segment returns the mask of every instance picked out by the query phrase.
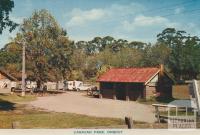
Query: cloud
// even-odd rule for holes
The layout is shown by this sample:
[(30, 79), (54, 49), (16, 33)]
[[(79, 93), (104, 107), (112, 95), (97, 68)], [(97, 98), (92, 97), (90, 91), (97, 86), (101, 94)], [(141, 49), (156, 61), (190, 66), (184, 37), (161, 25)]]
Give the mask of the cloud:
[(16, 23), (20, 24), (24, 21), (22, 20), (26, 17), (18, 17), (11, 14), (10, 17), (10, 19)]
[(113, 4), (108, 8), (104, 10), (107, 10), (107, 12), (110, 12), (110, 15), (115, 16), (122, 17), (120, 16), (129, 15), (133, 15), (137, 13), (145, 10), (145, 7), (143, 5), (136, 3), (132, 3), (125, 5)]
[[(68, 31), (68, 33), (73, 39), (78, 40), (86, 40), (91, 39), (96, 36), (104, 36), (108, 35), (112, 36), (116, 38), (121, 38), (129, 40), (139, 40), (145, 42), (156, 42), (156, 35), (166, 28), (171, 27), (175, 28), (178, 30), (185, 30), (189, 33), (200, 33), (198, 31), (200, 28), (195, 28), (196, 26), (195, 24), (188, 22), (186, 23), (181, 20), (161, 16), (159, 13), (148, 15), (141, 14), (148, 10), (143, 5), (135, 3), (123, 4), (119, 4), (115, 4), (109, 5), (103, 8), (94, 8), (85, 10), (78, 8), (74, 8), (69, 14), (65, 14), (65, 18), (66, 22), (65, 25)], [(184, 7), (178, 7), (173, 10), (176, 14), (180, 14), (184, 11)]]
[(184, 10), (184, 8), (183, 7), (179, 7), (174, 10), (174, 14), (179, 14), (183, 12)]
[(67, 22), (66, 23), (66, 27), (81, 26), (88, 24), (92, 22), (97, 21), (103, 19), (107, 21), (109, 21), (117, 18), (118, 17), (120, 18), (118, 19), (125, 17), (129, 15), (133, 15), (137, 12), (141, 11), (145, 8), (142, 5), (134, 3), (131, 3), (127, 5), (112, 4), (110, 7), (102, 8), (95, 8), (87, 10), (83, 10), (78, 8), (73, 9), (70, 13), (69, 15), (65, 15), (63, 16), (67, 16), (71, 19)]
[(154, 27), (154, 26), (158, 27), (162, 26), (167, 27), (174, 27), (178, 25), (178, 23), (172, 22), (166, 18), (165, 17), (157, 16), (150, 16), (138, 15), (140, 16), (136, 16), (133, 20), (134, 21), (130, 21), (126, 20), (122, 22), (122, 26), (125, 30), (130, 31), (134, 30), (136, 28), (141, 27), (145, 28), (150, 27)]
[(84, 11), (80, 9), (73, 9), (71, 13), (71, 17), (72, 16), (70, 20), (67, 24), (67, 26), (75, 26), (84, 24), (89, 21), (93, 21), (98, 20), (102, 18), (106, 15), (106, 12), (104, 10), (100, 9), (93, 9)]

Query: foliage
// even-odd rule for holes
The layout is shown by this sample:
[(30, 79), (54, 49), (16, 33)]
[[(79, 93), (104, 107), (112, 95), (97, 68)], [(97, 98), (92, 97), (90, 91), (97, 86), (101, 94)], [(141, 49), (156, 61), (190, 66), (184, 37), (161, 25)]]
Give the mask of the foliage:
[(33, 73), (29, 74), (29, 79), (34, 80), (35, 80), (40, 84), (48, 80), (59, 80), (63, 78), (66, 78), (66, 73), (69, 69), (69, 58), (72, 53), (71, 41), (66, 37), (66, 32), (58, 25), (56, 21), (50, 13), (46, 10), (41, 10), (39, 11), (35, 11), (31, 17), (25, 20), (21, 26), (21, 29), (19, 34), (25, 42), (26, 46), (26, 51), (27, 55), (26, 55), (28, 63), (28, 68), (30, 72), (33, 71), (31, 72)]
[(18, 25), (19, 24), (14, 23), (16, 22), (11, 21), (9, 15), (12, 10), (13, 7), (14, 9), (14, 1), (12, 0), (0, 0), (0, 34), (2, 34), (3, 30), (7, 27), (9, 27), (9, 30), (10, 32), (15, 29)]
[(200, 73), (200, 62), (199, 64), (200, 58), (200, 54), (199, 56), (200, 48), (200, 40), (198, 37), (189, 35), (184, 31), (177, 31), (176, 29), (172, 28), (168, 28), (164, 30), (161, 33), (157, 35), (158, 38), (158, 42), (164, 44), (170, 49), (170, 53), (168, 61), (168, 65), (174, 74), (177, 80), (188, 79), (196, 79), (198, 74)]
[(20, 102), (28, 102), (36, 100), (36, 96), (32, 95), (28, 95), (24, 97), (20, 96), (16, 94), (11, 95), (9, 94), (1, 94), (0, 96), (0, 100), (2, 100), (15, 103)]
[[(48, 80), (53, 81), (57, 81), (66, 78), (70, 71), (70, 63), (69, 65), (70, 57), (73, 52), (73, 42), (69, 40), (66, 34), (66, 31), (61, 28), (51, 14), (46, 10), (42, 10), (38, 11), (35, 11), (31, 17), (24, 20), (24, 22), (20, 25), (20, 29), (13, 43), (7, 44), (3, 49), (0, 54), (0, 60), (2, 55), (2, 59), (7, 60), (2, 62), (1, 61), (1, 65), (5, 67), (9, 67), (7, 70), (11, 73), (16, 76), (16, 72), (20, 73), (21, 69), (21, 64), (22, 44), (26, 44), (26, 67), (27, 79), (37, 81), (38, 85), (39, 86)], [(9, 56), (5, 59), (5, 56)]]
[(143, 53), (142, 59), (140, 63), (141, 66), (149, 66), (151, 67), (156, 66), (162, 64), (167, 65), (168, 59), (170, 53), (170, 49), (164, 44), (160, 43), (156, 43), (156, 44), (152, 46), (150, 45), (146, 45), (146, 47), (144, 49), (142, 55)]

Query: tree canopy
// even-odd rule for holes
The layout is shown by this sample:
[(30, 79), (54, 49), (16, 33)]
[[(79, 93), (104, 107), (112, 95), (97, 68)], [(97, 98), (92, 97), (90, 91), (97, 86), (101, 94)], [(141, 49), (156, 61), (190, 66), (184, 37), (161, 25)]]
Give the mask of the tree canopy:
[(164, 44), (170, 49), (170, 53), (169, 58), (167, 63), (169, 67), (172, 71), (175, 76), (178, 80), (185, 79), (196, 79), (198, 75), (200, 72), (200, 62), (199, 64), (200, 58), (200, 54), (199, 56), (200, 48), (200, 39), (196, 36), (191, 36), (184, 31), (178, 31), (174, 28), (168, 28), (164, 30), (161, 33), (157, 35), (158, 39), (158, 42)]
[(12, 0), (0, 0), (0, 34), (2, 34), (3, 30), (7, 27), (9, 27), (9, 30), (10, 32), (16, 28), (18, 24), (14, 22), (11, 20), (10, 21), (10, 17), (9, 15), (12, 10), (14, 7), (14, 1)]
[[(25, 19), (23, 23), (20, 25), (20, 29), (13, 43), (3, 49), (10, 53), (7, 54), (11, 53), (20, 55), (22, 50), (22, 44), (24, 43), (26, 46), (26, 63), (27, 79), (37, 81), (39, 85), (43, 83), (48, 80), (56, 81), (67, 77), (67, 73), (70, 69), (69, 58), (72, 53), (73, 49), (73, 42), (69, 40), (66, 34), (66, 31), (60, 27), (52, 15), (46, 10), (40, 10), (34, 12), (30, 18)], [(9, 48), (17, 48), (15, 49), (9, 50)], [(17, 71), (10, 71), (11, 73)]]

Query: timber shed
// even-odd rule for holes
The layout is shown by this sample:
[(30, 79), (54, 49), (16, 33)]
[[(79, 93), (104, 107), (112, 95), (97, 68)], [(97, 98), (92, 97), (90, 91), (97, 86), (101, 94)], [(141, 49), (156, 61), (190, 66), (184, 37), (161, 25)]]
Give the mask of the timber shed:
[(134, 101), (138, 99), (148, 99), (152, 97), (158, 96), (165, 97), (172, 97), (172, 86), (174, 83), (173, 79), (164, 71), (164, 67), (160, 65), (160, 68), (155, 67), (135, 68), (113, 68), (109, 70), (102, 75), (98, 78), (97, 82), (99, 82), (100, 87), (100, 97), (105, 98), (124, 100), (132, 100)]

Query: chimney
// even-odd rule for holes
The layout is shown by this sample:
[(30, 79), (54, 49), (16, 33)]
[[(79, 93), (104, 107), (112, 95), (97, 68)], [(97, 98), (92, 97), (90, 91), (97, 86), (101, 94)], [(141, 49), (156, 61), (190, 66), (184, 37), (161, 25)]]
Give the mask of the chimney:
[(160, 75), (163, 76), (164, 74), (164, 65), (162, 64), (160, 64)]

